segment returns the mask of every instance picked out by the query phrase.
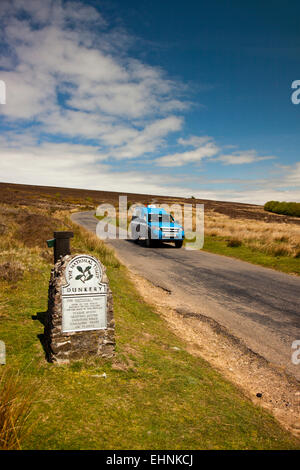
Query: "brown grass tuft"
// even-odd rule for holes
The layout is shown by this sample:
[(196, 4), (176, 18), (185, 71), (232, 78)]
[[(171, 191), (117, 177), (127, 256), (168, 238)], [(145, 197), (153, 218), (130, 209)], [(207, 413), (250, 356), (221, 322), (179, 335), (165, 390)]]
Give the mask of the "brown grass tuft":
[(23, 389), (20, 375), (12, 374), (9, 370), (4, 369), (0, 376), (0, 450), (17, 450), (21, 449), (21, 443), (23, 439), (29, 432), (28, 421), (32, 405), (32, 397), (29, 392), (25, 393)]
[(5, 234), (7, 230), (7, 226), (6, 225), (1, 223), (0, 226), (0, 235), (1, 235)]
[(230, 247), (238, 247), (242, 245), (242, 241), (240, 239), (236, 238), (232, 238), (227, 241), (227, 246)]
[(298, 249), (294, 255), (294, 258), (300, 258), (300, 249), (299, 250)]
[(20, 263), (14, 262), (6, 262), (1, 264), (0, 265), (0, 280), (3, 281), (12, 282), (16, 282), (23, 278), (24, 270), (24, 269)]
[(45, 241), (48, 239), (53, 237), (53, 232), (60, 229), (62, 222), (53, 217), (42, 213), (41, 212), (37, 213), (20, 212), (16, 217), (16, 221), (19, 225), (19, 228), (16, 232), (16, 238), (22, 242), (25, 246), (32, 247), (37, 246), (43, 248), (45, 247)]

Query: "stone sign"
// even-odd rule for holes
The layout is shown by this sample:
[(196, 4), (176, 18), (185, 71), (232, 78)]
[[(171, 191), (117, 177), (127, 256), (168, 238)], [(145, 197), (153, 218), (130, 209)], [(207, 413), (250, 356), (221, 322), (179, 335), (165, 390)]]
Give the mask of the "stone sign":
[(48, 359), (53, 362), (68, 362), (73, 359), (77, 359), (89, 355), (98, 355), (104, 357), (111, 357), (114, 353), (115, 342), (112, 297), (104, 267), (97, 258), (87, 255), (66, 255), (57, 262), (52, 270), (49, 288), (48, 310), (45, 325), (45, 343)]
[(102, 277), (102, 269), (98, 260), (90, 256), (84, 255), (79, 255), (69, 262), (66, 269), (66, 276), (67, 285), (62, 287), (62, 332), (68, 332), (89, 330), (104, 329), (107, 327), (106, 309), (107, 299), (107, 284), (101, 283)]

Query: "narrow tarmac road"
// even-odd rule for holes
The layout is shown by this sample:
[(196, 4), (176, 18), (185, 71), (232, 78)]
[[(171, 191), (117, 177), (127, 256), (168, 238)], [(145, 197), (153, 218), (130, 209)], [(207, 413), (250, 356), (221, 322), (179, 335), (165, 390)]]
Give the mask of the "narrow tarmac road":
[[(157, 248), (148, 248), (141, 244), (137, 244), (129, 240), (108, 240), (123, 263), (134, 272), (142, 276), (155, 285), (169, 291), (174, 305), (179, 309), (204, 315), (213, 319), (226, 328), (235, 336), (243, 340), (250, 349), (264, 357), (273, 364), (282, 368), (300, 380), (300, 365), (294, 365), (291, 358), (293, 341), (300, 340), (300, 278), (231, 258), (200, 251), (190, 251), (183, 249), (177, 249), (169, 243)], [(72, 214), (73, 221), (94, 232), (98, 223), (93, 211)]]

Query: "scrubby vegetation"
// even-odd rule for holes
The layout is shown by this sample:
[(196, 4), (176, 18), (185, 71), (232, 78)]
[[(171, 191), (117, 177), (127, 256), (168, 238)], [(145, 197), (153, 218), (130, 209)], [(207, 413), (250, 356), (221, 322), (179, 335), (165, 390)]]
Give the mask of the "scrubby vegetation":
[(255, 262), (255, 256), (262, 253), (272, 257), (285, 257), (290, 259), (294, 265), (298, 264), (298, 274), (300, 274), (300, 225), (283, 223), (264, 222), (264, 221), (244, 219), (233, 219), (225, 215), (218, 214), (213, 212), (205, 212), (205, 243), (210, 241), (209, 246), (212, 247), (214, 241), (216, 246), (219, 242), (225, 242), (228, 247), (245, 247), (252, 251), (253, 262)]
[(28, 419), (32, 410), (32, 403), (34, 399), (34, 388), (33, 383), (30, 389), (25, 389), (20, 374), (0, 366), (1, 367), (0, 374), (0, 450), (20, 450), (22, 443), (29, 433)]
[(0, 280), (2, 280), (12, 282), (16, 282), (21, 279), (22, 279), (24, 270), (22, 265), (19, 263), (7, 261), (1, 264), (0, 265)]
[(264, 206), (264, 210), (270, 212), (296, 217), (300, 217), (300, 203), (292, 202), (287, 202), (281, 201), (283, 202), (275, 201), (267, 201)]

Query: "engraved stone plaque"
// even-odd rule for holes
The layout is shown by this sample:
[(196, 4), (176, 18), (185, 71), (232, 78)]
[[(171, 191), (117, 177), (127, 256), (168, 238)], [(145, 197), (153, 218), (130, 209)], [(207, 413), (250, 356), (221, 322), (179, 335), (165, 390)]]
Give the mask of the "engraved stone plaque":
[(68, 264), (66, 268), (66, 280), (68, 284), (62, 287), (62, 332), (68, 332), (104, 329), (107, 327), (107, 315), (106, 311), (107, 297), (107, 288), (106, 284), (101, 283), (102, 277), (102, 270), (100, 264), (95, 258), (85, 255), (79, 255), (72, 259)]

